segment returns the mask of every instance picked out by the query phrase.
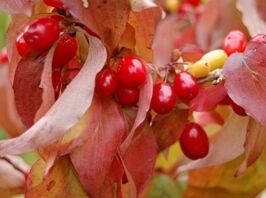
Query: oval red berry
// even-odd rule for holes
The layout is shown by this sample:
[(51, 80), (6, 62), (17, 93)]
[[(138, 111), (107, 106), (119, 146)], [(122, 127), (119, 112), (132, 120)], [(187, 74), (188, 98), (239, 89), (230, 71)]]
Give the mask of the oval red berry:
[(180, 138), (180, 145), (183, 152), (187, 157), (193, 160), (199, 159), (204, 157), (208, 154), (209, 148), (209, 142), (208, 137), (206, 133), (202, 127), (198, 124), (194, 123), (188, 123), (183, 130), (183, 131)]

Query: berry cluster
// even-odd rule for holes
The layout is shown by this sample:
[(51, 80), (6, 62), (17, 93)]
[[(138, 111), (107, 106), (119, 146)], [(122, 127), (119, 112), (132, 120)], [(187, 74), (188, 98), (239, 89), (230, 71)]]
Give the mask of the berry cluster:
[(105, 68), (97, 75), (96, 80), (96, 93), (100, 96), (105, 96), (103, 97), (111, 96), (116, 93), (119, 102), (124, 106), (133, 106), (138, 102), (139, 98), (139, 87), (145, 83), (147, 72), (144, 64), (140, 58), (136, 56), (132, 55), (128, 55), (123, 57), (118, 64), (118, 68), (116, 72), (109, 68)]
[[(36, 56), (40, 54), (45, 53), (55, 44), (55, 49), (53, 57), (52, 66), (52, 80), (55, 91), (56, 98), (58, 97), (61, 87), (60, 81), (63, 76), (62, 71), (65, 65), (69, 63), (76, 56), (78, 48), (78, 44), (75, 35), (75, 29), (72, 24), (65, 22), (65, 15), (60, 15), (56, 14), (46, 17), (37, 19), (30, 24), (25, 27), (23, 32), (18, 35), (16, 41), (16, 45), (19, 55), (23, 58), (30, 56)], [(62, 10), (63, 5), (60, 0), (43, 0), (49, 6), (55, 7), (55, 12), (58, 8)], [(65, 14), (65, 11), (61, 13)]]

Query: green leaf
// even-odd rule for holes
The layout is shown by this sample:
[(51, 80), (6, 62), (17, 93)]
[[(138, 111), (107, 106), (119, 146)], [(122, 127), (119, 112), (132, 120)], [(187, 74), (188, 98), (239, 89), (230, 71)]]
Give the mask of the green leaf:
[(5, 45), (6, 31), (10, 21), (10, 16), (6, 13), (0, 12), (0, 49), (4, 47)]

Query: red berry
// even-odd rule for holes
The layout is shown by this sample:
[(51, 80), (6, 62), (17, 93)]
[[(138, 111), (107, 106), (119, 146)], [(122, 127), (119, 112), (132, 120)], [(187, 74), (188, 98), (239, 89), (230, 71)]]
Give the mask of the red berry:
[(196, 7), (200, 4), (201, 0), (187, 0), (188, 3)]
[(262, 44), (266, 44), (266, 34), (257, 34), (257, 35), (253, 37), (250, 41), (260, 43)]
[(66, 34), (61, 37), (56, 47), (53, 59), (53, 66), (54, 70), (56, 68), (62, 69), (63, 66), (68, 63), (71, 59), (75, 57), (77, 50), (78, 46), (77, 42), (75, 38), (70, 36)]
[(185, 101), (187, 101), (191, 100), (196, 97), (199, 91), (199, 86), (196, 80), (190, 73), (184, 71), (177, 74), (176, 75), (174, 81), (174, 89), (176, 93), (179, 98)]
[(238, 30), (236, 30), (229, 32), (229, 34), (225, 37), (224, 44), (224, 51), (229, 55), (236, 52), (243, 52), (245, 50), (247, 42), (246, 37), (244, 33)]
[(60, 33), (60, 30), (59, 23), (57, 20), (50, 18), (42, 18), (35, 21), (35, 22), (31, 24), (25, 29), (24, 38), (29, 47), (35, 50), (44, 50), (50, 47), (57, 39)]
[(176, 101), (176, 94), (174, 91), (173, 87), (168, 83), (158, 83), (154, 85), (153, 90), (153, 94), (151, 103), (151, 107), (156, 113), (160, 114), (164, 114), (168, 113), (174, 108)]
[(23, 33), (19, 34), (19, 35), (16, 40), (16, 45), (18, 52), (20, 55), (21, 56), (23, 57), (29, 54), (30, 52), (30, 48), (26, 42), (24, 38), (24, 33)]
[(57, 8), (63, 8), (63, 3), (59, 0), (43, 0), (46, 5), (51, 6)]
[(145, 82), (146, 78), (146, 73), (147, 73), (143, 62), (137, 57), (132, 55), (128, 55), (128, 56), (123, 57), (118, 66), (118, 78), (121, 84), (126, 87), (131, 88), (135, 88), (141, 85)]
[(183, 131), (180, 138), (180, 145), (183, 152), (187, 157), (193, 160), (199, 159), (204, 157), (208, 154), (209, 148), (209, 142), (208, 137), (206, 133), (202, 127), (198, 124), (194, 123), (188, 123), (183, 130)]
[(136, 104), (137, 104), (137, 103), (139, 99), (139, 89), (137, 88), (129, 88), (121, 86), (119, 86), (117, 92), (118, 99), (121, 105), (122, 104), (124, 106), (132, 106)]
[(1, 51), (0, 56), (0, 64), (7, 64), (8, 62), (8, 55), (6, 49), (5, 49)]
[(105, 69), (104, 69), (100, 72), (98, 74), (96, 78), (96, 91), (99, 96), (101, 96), (105, 97), (110, 96), (115, 93), (115, 92), (117, 88), (118, 83), (117, 76), (116, 72), (108, 68), (107, 68)]

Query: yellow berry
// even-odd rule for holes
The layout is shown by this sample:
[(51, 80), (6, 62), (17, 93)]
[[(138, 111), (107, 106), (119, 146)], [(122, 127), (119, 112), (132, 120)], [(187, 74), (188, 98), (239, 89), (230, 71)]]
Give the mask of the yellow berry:
[(207, 76), (209, 72), (209, 69), (208, 62), (204, 60), (199, 60), (197, 61), (193, 64), (191, 66), (188, 70), (188, 72), (192, 74), (194, 77), (199, 78)]
[(223, 67), (224, 64), (228, 56), (227, 55), (224, 50), (220, 49), (216, 49), (218, 50), (214, 50), (209, 52), (204, 55), (201, 59), (207, 61), (209, 66), (209, 70), (212, 71), (219, 68)]
[(179, 0), (166, 0), (165, 3), (165, 5), (166, 9), (170, 11), (171, 12), (176, 12), (178, 8), (180, 3)]

